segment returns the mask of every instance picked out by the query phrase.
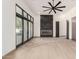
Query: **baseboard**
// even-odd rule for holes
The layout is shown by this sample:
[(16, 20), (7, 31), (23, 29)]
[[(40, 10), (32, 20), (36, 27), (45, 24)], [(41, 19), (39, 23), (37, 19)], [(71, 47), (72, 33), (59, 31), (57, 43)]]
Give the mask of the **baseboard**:
[[(8, 55), (16, 50), (16, 48), (13, 49), (2, 56), (2, 58), (4, 58)], [(30, 38), (30, 39), (26, 41), (22, 44), (20, 45), (22, 45), (31, 40), (33, 37)], [(18, 47), (19, 47), (19, 46), (18, 45)]]
[[(40, 36), (35, 36), (32, 38), (40, 38)], [(57, 36), (53, 36), (51, 37), (55, 37)], [(64, 34), (63, 36), (65, 36)]]
[(72, 39), (72, 40), (76, 42), (76, 39)]
[(34, 37), (32, 37), (30, 38), (24, 42), (16, 46), (16, 48), (17, 48), (22, 45), (23, 45), (32, 39)]
[(58, 37), (66, 37), (66, 35), (61, 35)]
[(9, 55), (16, 50), (16, 49), (17, 48), (13, 49), (4, 55), (3, 54), (2, 58), (3, 59), (8, 55)]
[(32, 38), (40, 38), (40, 36), (35, 36)]

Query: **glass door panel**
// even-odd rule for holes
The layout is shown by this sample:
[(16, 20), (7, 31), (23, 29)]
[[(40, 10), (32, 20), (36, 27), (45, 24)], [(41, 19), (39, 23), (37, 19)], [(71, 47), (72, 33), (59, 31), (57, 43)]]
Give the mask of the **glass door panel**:
[(29, 21), (29, 40), (31, 37), (31, 28), (30, 27), (31, 23)]
[(22, 43), (22, 19), (18, 17), (16, 17), (16, 45), (18, 45)]
[(28, 20), (30, 20), (30, 15), (28, 15)]
[(31, 30), (30, 28), (31, 34), (31, 38), (32, 36), (32, 22), (30, 26)]
[(27, 21), (27, 39), (29, 39), (29, 21)]
[(28, 21), (24, 20), (24, 41), (27, 41), (27, 22)]

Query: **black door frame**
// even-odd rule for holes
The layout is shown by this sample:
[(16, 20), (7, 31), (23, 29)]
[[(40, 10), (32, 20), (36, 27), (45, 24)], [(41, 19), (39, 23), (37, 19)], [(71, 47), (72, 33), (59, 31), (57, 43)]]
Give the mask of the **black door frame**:
[[(22, 43), (16, 46), (16, 48), (20, 46), (21, 45), (22, 45), (32, 39), (34, 35), (34, 18), (24, 10), (17, 4), (16, 3), (16, 7), (20, 8), (22, 11), (22, 15), (20, 15), (20, 14), (16, 12), (16, 17), (18, 17), (22, 19)], [(24, 42), (24, 20), (28, 21), (27, 22), (27, 41)], [(33, 24), (32, 28), (33, 26), (32, 34), (33, 32), (33, 34), (31, 38), (30, 39), (28, 38), (29, 34), (28, 29), (29, 31), (29, 22)], [(27, 15), (27, 18), (25, 17), (24, 16), (24, 11)], [(30, 16), (30, 19), (28, 19), (28, 16)], [(31, 19), (32, 17), (33, 21), (31, 21)]]
[(66, 31), (67, 29), (66, 38), (67, 39), (69, 39), (69, 21), (67, 19), (66, 24), (67, 24), (66, 29), (67, 27)]
[[(16, 48), (23, 44), (23, 32), (22, 35), (22, 42), (18, 45), (16, 45)], [(16, 17), (21, 18), (22, 24), (23, 22), (21, 17), (16, 16)], [(22, 33), (23, 31), (23, 24), (22, 25)], [(17, 19), (16, 18), (16, 20), (17, 20)], [(17, 39), (17, 38), (16, 37), (16, 39)]]
[(56, 21), (56, 37), (59, 37), (59, 21)]

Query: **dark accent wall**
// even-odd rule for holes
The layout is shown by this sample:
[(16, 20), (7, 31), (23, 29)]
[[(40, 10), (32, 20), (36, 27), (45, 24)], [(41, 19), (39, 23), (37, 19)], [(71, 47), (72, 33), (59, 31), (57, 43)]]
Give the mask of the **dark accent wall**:
[(53, 15), (41, 15), (40, 18), (40, 36), (43, 37), (52, 37), (53, 35)]

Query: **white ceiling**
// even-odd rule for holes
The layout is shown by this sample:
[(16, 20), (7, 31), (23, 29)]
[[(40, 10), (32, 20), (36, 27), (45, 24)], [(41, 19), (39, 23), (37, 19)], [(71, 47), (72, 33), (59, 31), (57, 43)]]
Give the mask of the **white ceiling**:
[[(42, 8), (42, 6), (49, 6), (50, 7), (48, 3), (50, 1), (52, 4), (52, 0), (24, 0), (25, 2), (32, 11), (37, 14), (48, 14), (49, 11), (44, 12), (43, 10), (46, 10), (46, 8)], [(57, 11), (56, 10), (57, 14), (60, 14), (68, 11), (76, 5), (76, 0), (54, 0), (54, 5), (58, 3), (59, 1), (63, 1), (62, 2), (59, 6), (62, 6), (60, 5), (64, 6), (65, 4), (66, 8), (62, 8), (63, 12)], [(51, 15), (53, 13), (52, 11)]]

